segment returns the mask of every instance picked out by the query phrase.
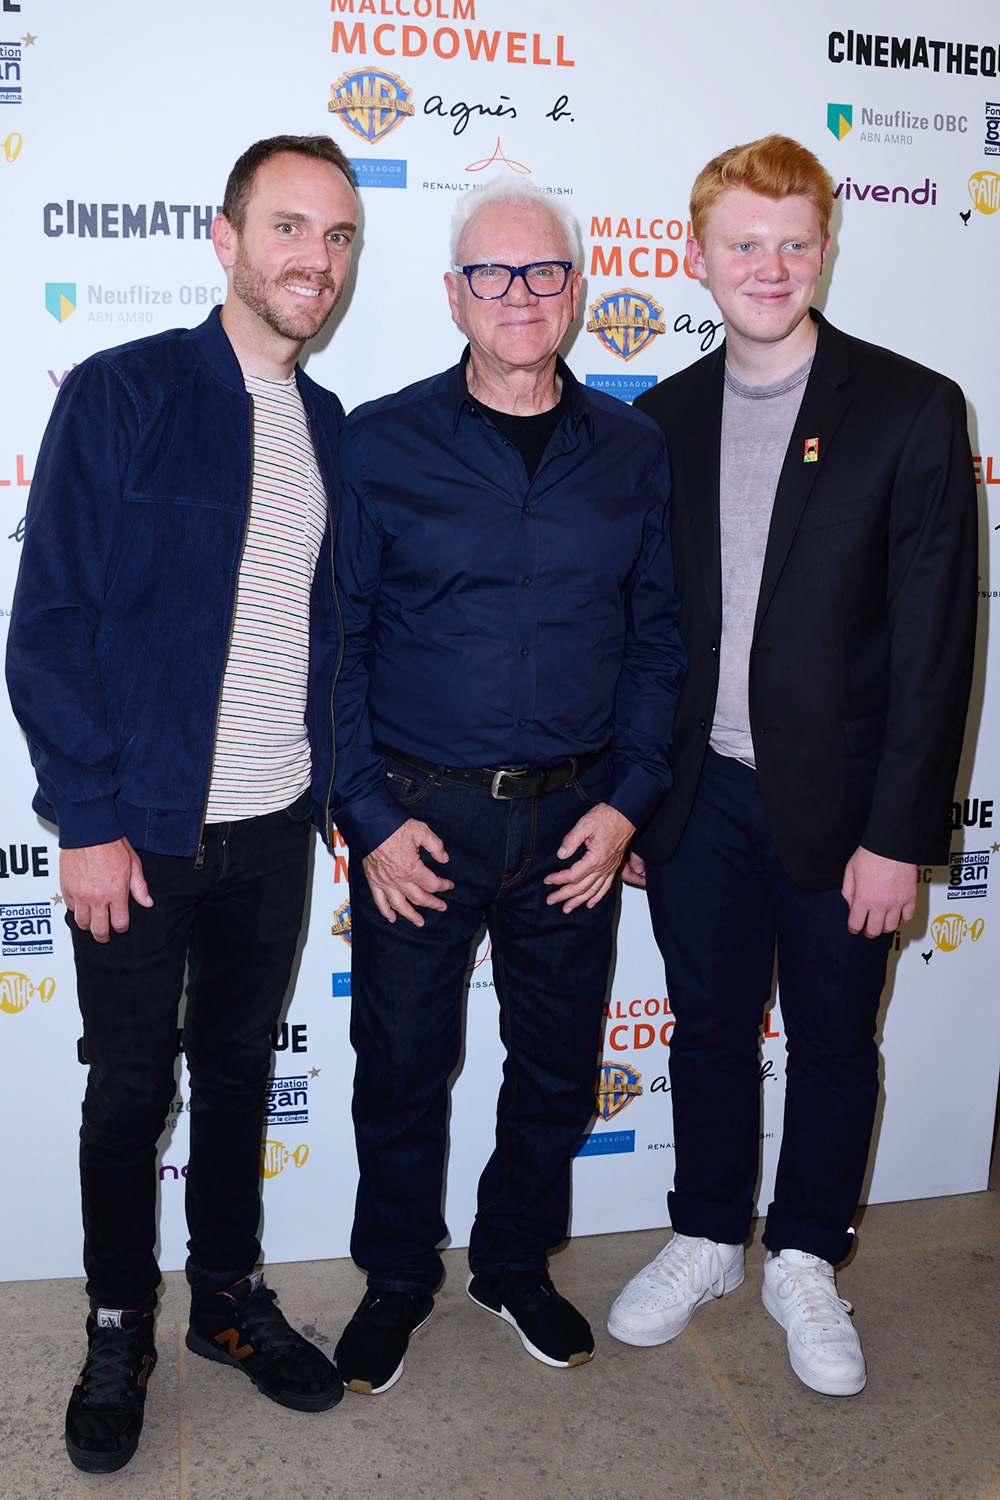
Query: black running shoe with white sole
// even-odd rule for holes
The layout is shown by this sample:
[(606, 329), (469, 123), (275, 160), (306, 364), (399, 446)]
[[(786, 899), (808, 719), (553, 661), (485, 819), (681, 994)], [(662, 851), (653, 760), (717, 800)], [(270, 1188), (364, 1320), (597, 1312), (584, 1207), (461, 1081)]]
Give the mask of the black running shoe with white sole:
[(360, 1394), (375, 1395), (390, 1389), (404, 1372), (404, 1358), (410, 1337), (427, 1322), (434, 1308), (434, 1297), (428, 1293), (380, 1292), (369, 1288), (338, 1343), (334, 1357), (347, 1389)]
[(473, 1301), (513, 1326), (526, 1350), (534, 1357), (550, 1367), (571, 1368), (588, 1362), (594, 1356), (594, 1339), (588, 1322), (570, 1302), (559, 1294), (545, 1271), (526, 1270), (489, 1275), (471, 1275), (467, 1285), (467, 1293)]

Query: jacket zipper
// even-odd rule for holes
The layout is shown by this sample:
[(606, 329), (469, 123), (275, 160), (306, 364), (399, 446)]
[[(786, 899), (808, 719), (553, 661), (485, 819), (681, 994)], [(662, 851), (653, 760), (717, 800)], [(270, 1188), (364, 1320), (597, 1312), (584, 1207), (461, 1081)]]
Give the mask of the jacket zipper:
[(201, 870), (204, 866), (206, 850), (204, 839), (205, 822), (209, 803), (217, 737), (220, 718), (225, 673), (234, 632), (239, 579), (249, 531), (254, 473), (253, 459), (255, 432), (255, 420), (253, 400), (247, 393), (250, 406), (251, 468), (246, 517), (238, 560), (233, 610), (227, 642), (223, 675), (220, 681), (212, 745), (212, 756), (205, 793), (201, 835), (196, 854), (194, 866), (195, 870)]

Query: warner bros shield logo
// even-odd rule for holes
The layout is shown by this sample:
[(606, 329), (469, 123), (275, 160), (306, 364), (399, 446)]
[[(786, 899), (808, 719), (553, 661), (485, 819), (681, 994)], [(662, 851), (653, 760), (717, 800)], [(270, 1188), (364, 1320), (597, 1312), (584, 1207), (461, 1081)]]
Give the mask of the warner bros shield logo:
[(598, 1071), (595, 1112), (600, 1119), (609, 1120), (619, 1113), (638, 1095), (642, 1094), (641, 1074), (629, 1065), (620, 1063), (603, 1063)]
[(597, 334), (604, 347), (623, 360), (628, 361), (648, 346), (657, 335), (665, 332), (661, 306), (652, 298), (633, 289), (621, 288), (607, 293), (590, 307), (587, 331)]
[(355, 134), (370, 143), (381, 140), (414, 112), (411, 88), (396, 75), (379, 70), (369, 69), (344, 74), (331, 88), (331, 98), (328, 104), (328, 111), (339, 115), (348, 128)]

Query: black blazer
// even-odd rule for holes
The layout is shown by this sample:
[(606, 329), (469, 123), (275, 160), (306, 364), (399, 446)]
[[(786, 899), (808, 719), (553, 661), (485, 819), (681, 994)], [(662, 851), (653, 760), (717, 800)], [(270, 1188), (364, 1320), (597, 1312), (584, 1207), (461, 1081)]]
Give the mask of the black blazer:
[[(846, 862), (859, 845), (901, 862), (946, 862), (950, 837), (950, 812), (971, 682), (977, 602), (977, 500), (962, 391), (953, 382), (898, 355), (841, 334), (813, 311), (819, 329), (815, 358), (778, 482), (764, 561), (750, 660), (750, 717), (760, 786), (775, 847), (793, 879), (805, 890), (839, 887)], [(688, 669), (675, 724), (672, 789), (634, 847), (652, 864), (672, 856), (689, 816), (709, 740), (717, 695), (722, 606), (719, 506), (720, 445), (725, 346), (637, 398), (635, 405), (657, 421), (668, 439), (672, 473), (672, 545)], [(818, 439), (818, 460), (804, 462), (807, 442)]]

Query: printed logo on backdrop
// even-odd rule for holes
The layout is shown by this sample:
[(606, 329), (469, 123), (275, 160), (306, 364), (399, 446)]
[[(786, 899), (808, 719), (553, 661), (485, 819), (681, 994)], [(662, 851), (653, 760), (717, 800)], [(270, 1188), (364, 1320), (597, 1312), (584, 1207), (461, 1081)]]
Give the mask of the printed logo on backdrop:
[(936, 73), (993, 78), (997, 76), (998, 51), (996, 45), (934, 39), (919, 35), (915, 37), (901, 37), (849, 30), (829, 32), (826, 57), (834, 64), (852, 63), (859, 66), (893, 69), (920, 69)]
[[(440, 26), (432, 31), (418, 25), (381, 22), (370, 26), (366, 21), (334, 20), (331, 52), (366, 57), (370, 49), (383, 57), (434, 57), (444, 62), (456, 59), (541, 66), (574, 67), (576, 62), (568, 56), (565, 37), (560, 34), (553, 39), (541, 33)], [(394, 10), (390, 0), (331, 0), (330, 10), (343, 17), (400, 15), (423, 19), (476, 21), (476, 0), (412, 0), (405, 8), (396, 0)], [(481, 20), (484, 3), (480, 0)]]
[(932, 920), (929, 928), (934, 946), (930, 953), (921, 954), (927, 963), (935, 950), (945, 953), (952, 953), (959, 949), (967, 938), (973, 943), (977, 942), (983, 934), (985, 927), (984, 919), (980, 917), (970, 923), (962, 914), (949, 912), (938, 916)]
[(333, 913), (333, 923), (331, 927), (331, 933), (342, 938), (350, 947), (352, 942), (351, 933), (351, 904), (349, 898)]
[(9, 164), (17, 160), (23, 145), (23, 138), (19, 132), (13, 130), (2, 143), (2, 148), (4, 155), (4, 160)]
[[(930, 115), (916, 114), (904, 108), (898, 108), (893, 111), (882, 111), (863, 105), (860, 110), (860, 127), (856, 135), (857, 141), (871, 144), (904, 145), (908, 146), (914, 144), (914, 134), (929, 131), (948, 134), (967, 134), (969, 116), (938, 112)], [(828, 103), (827, 108), (827, 127), (841, 141), (852, 128), (854, 111), (851, 105)]]
[(0, 1010), (9, 1014), (19, 1014), (36, 998), (45, 1004), (52, 999), (56, 987), (54, 979), (46, 978), (36, 982), (23, 973), (9, 971), (0, 973)]
[(834, 192), (835, 199), (885, 204), (898, 204), (917, 206), (937, 206), (937, 184), (928, 178), (916, 185), (870, 183), (859, 183), (848, 176), (836, 186)]
[(595, 1096), (595, 1115), (602, 1120), (610, 1120), (627, 1107), (634, 1098), (642, 1094), (641, 1074), (628, 1064), (620, 1063), (604, 1063), (599, 1067)]
[[(993, 829), (994, 799), (976, 798), (966, 798), (961, 802), (952, 803), (951, 821), (950, 826), (953, 831), (960, 831), (963, 827), (972, 828)], [(992, 482), (1000, 483), (1000, 479)]]
[(986, 897), (987, 891), (990, 857), (990, 851), (988, 850), (952, 852), (950, 859), (950, 876), (948, 892), (948, 900)]
[[(1000, 173), (983, 169), (972, 174), (968, 180), (968, 190), (974, 210), (986, 216), (992, 216), (1000, 206)], [(967, 210), (959, 215), (968, 225), (972, 210)]]
[(53, 953), (52, 930), (52, 901), (10, 904), (0, 904), (0, 948), (4, 957), (17, 957), (35, 955), (49, 955)]
[(187, 239), (189, 229), (194, 240), (209, 239), (211, 223), (221, 208), (195, 203), (180, 204), (157, 200), (151, 204), (101, 203), (67, 199), (64, 203), (48, 202), (43, 207), (43, 229), (46, 237), (57, 238), (64, 234), (77, 237), (125, 240), (131, 239), (146, 240), (160, 235), (180, 239)]
[(658, 377), (654, 375), (638, 374), (595, 374), (586, 374), (585, 380), (586, 386), (613, 396), (629, 404), (642, 392), (651, 388), (657, 383)]
[(265, 1179), (277, 1177), (287, 1167), (302, 1168), (309, 1158), (309, 1147), (303, 1143), (291, 1148), (279, 1140), (264, 1139), (261, 1144), (260, 1176)]
[(225, 297), (225, 287), (221, 285), (210, 286), (203, 284), (166, 287), (134, 282), (128, 286), (100, 284), (87, 285), (86, 301), (88, 308), (86, 321), (101, 323), (152, 323), (159, 320), (172, 321), (176, 319), (175, 304), (205, 308), (221, 305)]
[(415, 112), (411, 88), (398, 75), (377, 69), (345, 73), (332, 85), (328, 111), (338, 115), (350, 131), (370, 144), (382, 140)]
[(827, 104), (827, 127), (839, 141), (852, 129), (853, 116), (853, 109), (851, 105), (832, 103)]
[(47, 283), (45, 285), (45, 308), (60, 324), (65, 322), (77, 308), (77, 296), (76, 283)]
[(0, 104), (20, 105), (22, 101), (21, 81), (22, 42), (26, 39), (0, 42)]
[(992, 102), (987, 102), (985, 106), (985, 125), (984, 154), (988, 156), (1000, 156), (1000, 103)]
[[(691, 232), (690, 222), (677, 218), (666, 220), (662, 218), (649, 219), (622, 217), (613, 229), (610, 215), (602, 217), (596, 214), (591, 217), (590, 237), (592, 241), (590, 276), (617, 280), (627, 274), (639, 279), (651, 276), (662, 280), (676, 275), (681, 268), (690, 279), (696, 279), (683, 253), (683, 242)], [(615, 242), (608, 249), (596, 241), (611, 240)], [(669, 244), (663, 241), (678, 243), (680, 253)]]
[(296, 1077), (275, 1077), (271, 1080), (266, 1108), (266, 1124), (308, 1124), (308, 1103), (309, 1077), (304, 1075)]
[(586, 325), (587, 331), (597, 335), (601, 343), (609, 352), (626, 361), (631, 359), (648, 347), (656, 336), (665, 332), (661, 305), (649, 296), (630, 288), (618, 288), (598, 299), (589, 309), (590, 316)]
[(34, 879), (49, 878), (49, 865), (50, 851), (48, 846), (30, 846), (26, 843), (18, 844), (13, 843), (0, 847), (0, 879), (7, 879), (13, 877), (29, 876)]

